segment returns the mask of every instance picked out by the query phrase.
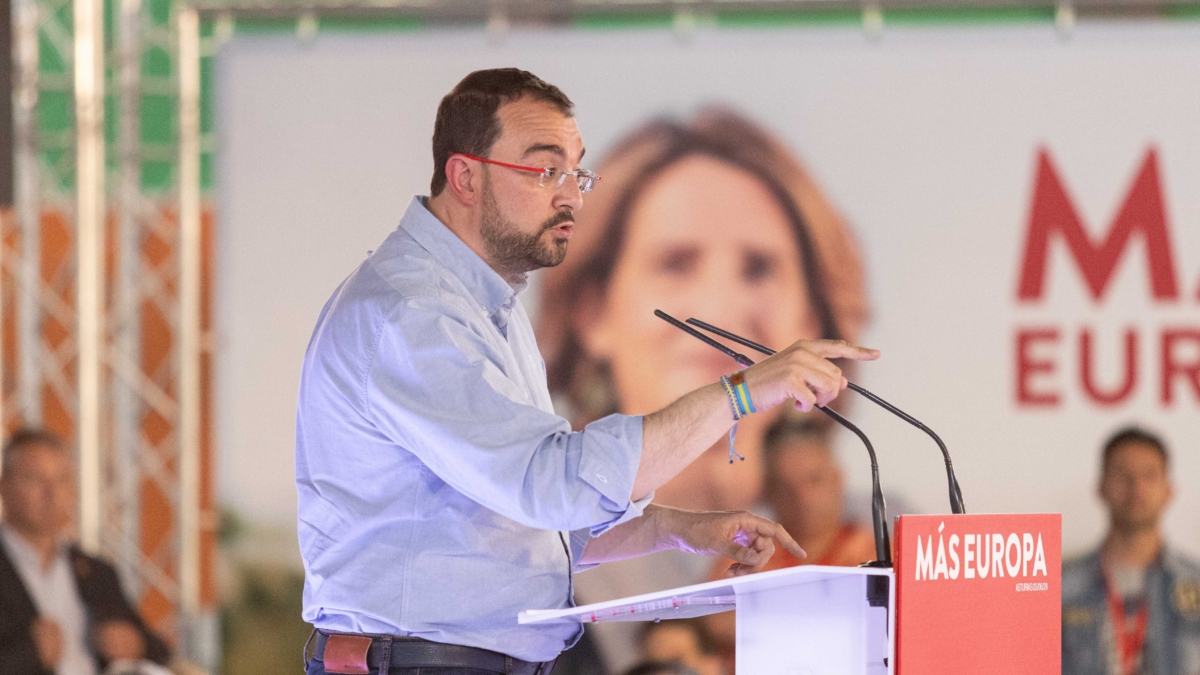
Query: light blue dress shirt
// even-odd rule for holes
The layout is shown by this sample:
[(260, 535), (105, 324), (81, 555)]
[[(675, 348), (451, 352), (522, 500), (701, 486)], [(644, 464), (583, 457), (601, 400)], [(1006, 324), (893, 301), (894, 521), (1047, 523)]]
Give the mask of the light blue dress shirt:
[(435, 641), (490, 649), (529, 661), (551, 660), (576, 640), (581, 629), (571, 625), (520, 626), (517, 614), (526, 608), (560, 608), (572, 605), (572, 572), (589, 537), (639, 515), (649, 499), (630, 501), (641, 450), (642, 417), (613, 415), (577, 431), (553, 412), (542, 362), (527, 315), (510, 286), (427, 209), (424, 197), (413, 201), (397, 228), (337, 289), (320, 314), (303, 363), (297, 413), (296, 455), (299, 541), (306, 570), (303, 618), (323, 630), (415, 636)]

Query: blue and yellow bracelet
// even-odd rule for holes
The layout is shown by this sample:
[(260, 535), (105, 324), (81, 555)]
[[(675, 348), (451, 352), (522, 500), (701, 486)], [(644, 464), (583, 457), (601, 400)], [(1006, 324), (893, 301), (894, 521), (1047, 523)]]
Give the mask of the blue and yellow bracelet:
[(720, 381), (729, 398), (734, 419), (734, 424), (729, 431), (729, 463), (732, 464), (735, 456), (740, 460), (746, 459), (735, 451), (734, 445), (737, 431), (737, 423), (742, 417), (756, 412), (744, 379), (744, 371), (739, 371), (730, 376), (721, 376)]
[(745, 382), (744, 371), (738, 371), (729, 378), (730, 385), (732, 385), (736, 401), (741, 408), (743, 416), (757, 412), (751, 398)]

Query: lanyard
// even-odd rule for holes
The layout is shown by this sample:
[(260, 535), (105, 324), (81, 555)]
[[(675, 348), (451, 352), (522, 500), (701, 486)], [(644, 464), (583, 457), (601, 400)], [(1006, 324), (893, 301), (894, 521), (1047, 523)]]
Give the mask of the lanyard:
[(1128, 624), (1124, 600), (1117, 591), (1109, 570), (1105, 568), (1104, 575), (1108, 607), (1118, 654), (1121, 662), (1121, 675), (1136, 675), (1139, 656), (1143, 651), (1149, 619), (1149, 604), (1147, 599), (1141, 601), (1131, 629)]

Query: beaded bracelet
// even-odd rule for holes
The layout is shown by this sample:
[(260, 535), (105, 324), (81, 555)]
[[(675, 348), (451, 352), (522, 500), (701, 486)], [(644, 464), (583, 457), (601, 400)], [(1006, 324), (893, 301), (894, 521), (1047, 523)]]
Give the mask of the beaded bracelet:
[[(732, 464), (735, 456), (740, 460), (744, 461), (745, 458), (736, 452), (734, 445), (736, 437), (738, 422), (741, 418), (747, 414), (739, 404), (733, 383), (729, 377), (722, 375), (720, 380), (729, 398), (734, 418), (734, 423), (729, 432), (729, 463)], [(741, 375), (740, 370), (735, 376)]]
[(722, 375), (720, 380), (726, 392), (730, 402), (735, 422), (740, 419), (746, 414), (739, 404), (732, 381), (729, 377)]

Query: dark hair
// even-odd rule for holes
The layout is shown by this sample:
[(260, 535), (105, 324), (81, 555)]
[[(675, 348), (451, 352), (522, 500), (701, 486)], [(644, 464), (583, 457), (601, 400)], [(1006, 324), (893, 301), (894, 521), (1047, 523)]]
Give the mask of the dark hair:
[(771, 425), (765, 433), (762, 444), (764, 452), (775, 452), (782, 447), (784, 442), (793, 438), (805, 440), (813, 439), (825, 443), (828, 439), (829, 424), (823, 424), (813, 418), (788, 416), (785, 415)]
[(573, 116), (573, 103), (561, 90), (527, 71), (511, 68), (501, 68), (475, 71), (466, 76), (440, 102), (436, 116), (432, 145), (434, 168), (431, 184), (431, 196), (438, 196), (447, 184), (445, 170), (449, 157), (454, 153), (466, 153), (486, 158), (492, 146), (501, 133), (500, 122), (496, 114), (500, 106), (525, 97), (552, 104), (565, 116)]
[(545, 356), (551, 394), (566, 396), (574, 423), (581, 425), (615, 411), (616, 405), (607, 364), (588, 355), (577, 332), (572, 309), (586, 292), (598, 289), (602, 294), (623, 251), (628, 218), (654, 178), (685, 159), (696, 156), (708, 156), (749, 173), (767, 188), (789, 220), (812, 310), (819, 325), (819, 337), (855, 339), (867, 313), (857, 248), (845, 222), (838, 216), (797, 161), (779, 142), (746, 118), (734, 112), (712, 108), (684, 122), (658, 118), (625, 138), (597, 168), (605, 178), (604, 189), (588, 195), (588, 207), (576, 215), (578, 227), (571, 243), (572, 253), (561, 266), (543, 271), (541, 308), (538, 320), (538, 340)]
[(59, 450), (65, 449), (61, 439), (50, 431), (39, 428), (25, 427), (17, 430), (8, 438), (0, 452), (0, 476), (10, 467), (14, 453), (25, 448), (37, 445), (47, 446)]
[(696, 675), (694, 670), (676, 661), (647, 661), (637, 664), (626, 671), (622, 675)]
[(1165, 444), (1158, 435), (1136, 426), (1130, 426), (1117, 431), (1106, 441), (1102, 453), (1102, 468), (1107, 471), (1111, 458), (1117, 450), (1124, 446), (1132, 444), (1139, 444), (1147, 446), (1153, 449), (1162, 457), (1164, 464), (1169, 464), (1169, 453)]

